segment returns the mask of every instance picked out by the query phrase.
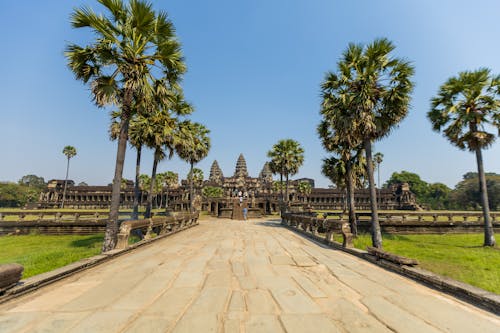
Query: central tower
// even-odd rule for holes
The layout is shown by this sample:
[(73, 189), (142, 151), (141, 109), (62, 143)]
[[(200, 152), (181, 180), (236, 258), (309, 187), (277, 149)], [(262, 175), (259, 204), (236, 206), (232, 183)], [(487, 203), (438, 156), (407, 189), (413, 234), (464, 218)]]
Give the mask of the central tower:
[(248, 176), (248, 174), (246, 162), (244, 157), (243, 154), (240, 154), (237, 161), (234, 176), (236, 178), (247, 178)]

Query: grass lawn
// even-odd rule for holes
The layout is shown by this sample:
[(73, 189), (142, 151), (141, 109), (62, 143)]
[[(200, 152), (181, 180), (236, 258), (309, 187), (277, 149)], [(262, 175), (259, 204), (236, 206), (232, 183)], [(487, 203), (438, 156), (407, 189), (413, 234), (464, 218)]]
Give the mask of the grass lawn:
[[(454, 234), (432, 235), (399, 235), (383, 234), (383, 247), (386, 251), (407, 257), (418, 259), (420, 263), (419, 267), (450, 278), (470, 284), (495, 293), (500, 294), (500, 248), (482, 247), (484, 234)], [(354, 242), (355, 247), (365, 250), (367, 246), (371, 246), (371, 235), (362, 233)], [(341, 237), (336, 236), (334, 240), (341, 241)]]
[(41, 235), (9, 236), (0, 237), (0, 264), (9, 263), (18, 263), (24, 266), (23, 278), (27, 278), (39, 274), (58, 268), (71, 263), (100, 253), (103, 240), (103, 234), (82, 236), (74, 235), (55, 236)]

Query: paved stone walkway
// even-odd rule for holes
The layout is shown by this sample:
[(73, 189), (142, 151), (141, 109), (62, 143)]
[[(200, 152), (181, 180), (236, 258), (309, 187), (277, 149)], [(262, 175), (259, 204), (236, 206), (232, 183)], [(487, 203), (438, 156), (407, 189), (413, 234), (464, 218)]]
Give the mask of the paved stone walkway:
[(488, 332), (500, 332), (500, 318), (344, 253), (320, 246), (272, 222), (255, 221), (251, 222), (220, 220), (203, 222), (198, 226), (41, 289), (36, 292), (0, 306), (0, 332), (260, 332)]

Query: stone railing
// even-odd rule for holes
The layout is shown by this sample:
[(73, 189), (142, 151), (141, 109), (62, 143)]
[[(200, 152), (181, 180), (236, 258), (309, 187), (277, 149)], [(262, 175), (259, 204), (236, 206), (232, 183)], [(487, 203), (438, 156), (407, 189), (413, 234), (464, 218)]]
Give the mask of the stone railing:
[(10, 288), (16, 285), (21, 278), (24, 267), (21, 265), (14, 263), (10, 264), (4, 264), (0, 265), (0, 294), (2, 294), (5, 290)]
[(324, 242), (329, 243), (333, 242), (333, 237), (335, 233), (341, 234), (343, 238), (343, 242), (342, 246), (348, 248), (353, 248), (353, 236), (348, 222), (343, 220), (337, 220), (324, 218), (320, 218), (303, 214), (283, 213), (282, 216), (282, 224), (289, 227), (304, 233), (309, 234), (316, 238), (320, 237), (324, 234)]
[[(379, 212), (379, 220), (382, 231), (392, 233), (473, 233), (482, 232), (484, 225), (482, 212)], [(371, 219), (371, 212), (357, 212), (356, 217), (358, 224), (358, 230), (366, 232), (369, 231)], [(337, 212), (327, 212), (319, 214), (324, 218), (335, 221), (344, 221), (348, 219), (348, 215)], [(490, 214), (491, 216), (493, 227), (495, 231), (500, 231), (500, 213), (496, 212)]]
[[(482, 222), (483, 218), (482, 212), (418, 212), (411, 211), (407, 212), (378, 212), (380, 222), (388, 222), (392, 223), (397, 222), (405, 223), (406, 222), (431, 222), (435, 223), (444, 222)], [(340, 212), (328, 212), (319, 214), (331, 219), (342, 220), (347, 219), (347, 215)], [(371, 212), (357, 212), (356, 217), (359, 222), (371, 220)], [(494, 212), (490, 214), (493, 223), (500, 223), (500, 212)]]
[[(90, 222), (105, 222), (109, 216), (109, 212), (103, 212), (85, 211), (81, 212), (70, 211), (66, 212), (62, 211), (38, 211), (34, 210), (32, 211), (4, 211), (0, 212), (0, 222), (77, 222), (81, 221)], [(131, 212), (120, 212), (119, 214), (121, 219), (130, 217)]]
[(128, 247), (130, 235), (132, 231), (139, 230), (144, 234), (144, 239), (151, 239), (153, 232), (159, 236), (171, 234), (191, 227), (198, 224), (199, 213), (185, 214), (179, 214), (174, 216), (156, 217), (146, 219), (125, 221), (121, 223), (116, 249), (123, 249)]

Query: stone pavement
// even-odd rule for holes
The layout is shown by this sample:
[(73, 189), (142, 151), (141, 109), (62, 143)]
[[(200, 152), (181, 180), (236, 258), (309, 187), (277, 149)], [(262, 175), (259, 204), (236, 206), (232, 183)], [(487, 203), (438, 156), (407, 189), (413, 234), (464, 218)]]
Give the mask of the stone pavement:
[(212, 220), (201, 222), (199, 226), (177, 234), (85, 271), (0, 306), (0, 332), (260, 332), (500, 332), (500, 318), (347, 254), (318, 245), (270, 221), (249, 221)]

